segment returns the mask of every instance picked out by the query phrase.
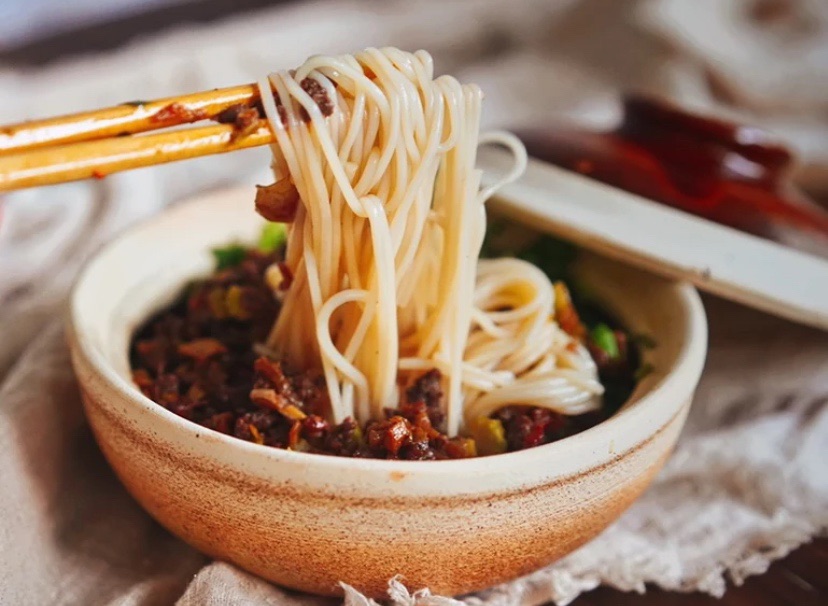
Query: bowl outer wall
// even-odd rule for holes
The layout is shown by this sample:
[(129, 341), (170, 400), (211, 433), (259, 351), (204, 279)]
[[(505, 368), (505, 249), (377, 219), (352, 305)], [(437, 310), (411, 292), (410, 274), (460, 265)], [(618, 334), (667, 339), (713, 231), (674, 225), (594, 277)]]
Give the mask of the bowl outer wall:
[[(489, 458), (431, 463), (345, 459), (266, 448), (215, 433), (177, 417), (144, 397), (130, 382), (127, 355), (128, 341), (134, 329), (152, 312), (172, 300), (184, 280), (209, 272), (212, 263), (209, 248), (234, 238), (251, 242), (262, 224), (251, 210), (252, 191), (239, 189), (214, 193), (179, 206), (124, 235), (104, 249), (85, 269), (73, 293), (69, 322), (70, 346), (91, 424), (104, 453), (133, 495), (163, 524), (207, 553), (236, 561), (240, 565), (286, 585), (320, 593), (336, 592), (332, 584), (356, 563), (373, 562), (374, 573), (353, 582), (375, 594), (378, 580), (394, 569), (449, 593), (470, 590), (531, 570), (562, 555), (600, 531), (643, 490), (675, 442), (703, 364), (706, 347), (706, 325), (702, 305), (692, 287), (673, 283), (593, 257), (585, 257), (578, 269), (580, 278), (634, 331), (656, 335), (660, 345), (649, 355), (657, 370), (640, 385), (631, 401), (612, 419), (578, 435), (547, 446)], [(329, 559), (313, 568), (327, 573), (289, 573), (250, 537), (250, 528), (272, 541), (296, 541), (300, 527), (326, 538)], [(431, 569), (418, 555), (418, 546), (444, 544), (451, 537), (473, 569), (458, 572), (456, 550), (449, 561), (431, 556)], [(514, 532), (531, 530), (554, 512), (557, 523), (520, 547), (514, 541)], [(400, 556), (387, 571), (376, 557), (379, 541), (397, 544)], [(370, 527), (372, 518), (385, 528), (395, 519), (414, 525), (393, 536)], [(310, 563), (321, 552), (318, 544), (302, 556)], [(472, 542), (456, 538), (470, 528), (478, 535)], [(511, 546), (509, 554), (497, 554), (492, 545)]]

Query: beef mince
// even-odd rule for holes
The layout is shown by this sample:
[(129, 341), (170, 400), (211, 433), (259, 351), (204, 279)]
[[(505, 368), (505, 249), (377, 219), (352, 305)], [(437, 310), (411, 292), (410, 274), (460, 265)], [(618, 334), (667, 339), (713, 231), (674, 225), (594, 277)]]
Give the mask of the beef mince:
[[(497, 450), (478, 449), (474, 439), (463, 437), (446, 436), (441, 372), (432, 369), (401, 390), (403, 395), (397, 408), (385, 410), (385, 419), (372, 421), (361, 428), (351, 417), (336, 425), (326, 418), (330, 408), (322, 375), (296, 371), (267, 351), (253, 345), (264, 342), (279, 311), (279, 303), (265, 280), (266, 270), (281, 259), (275, 254), (266, 254), (250, 249), (228, 249), (219, 260), (226, 266), (204, 280), (190, 284), (175, 304), (152, 317), (134, 336), (130, 352), (134, 382), (145, 395), (173, 413), (215, 431), (260, 444), (306, 452), (353, 457), (418, 460), (454, 459), (532, 447), (554, 441), (584, 428), (586, 418), (568, 418), (548, 410), (522, 406), (510, 406), (499, 411), (491, 418), (502, 438)], [(589, 426), (601, 420), (601, 414), (588, 421)]]

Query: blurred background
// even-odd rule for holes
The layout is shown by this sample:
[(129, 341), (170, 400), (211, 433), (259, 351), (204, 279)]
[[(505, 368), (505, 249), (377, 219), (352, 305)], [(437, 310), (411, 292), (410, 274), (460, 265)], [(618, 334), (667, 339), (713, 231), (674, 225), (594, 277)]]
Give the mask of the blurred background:
[(391, 44), (405, 48), (427, 48), (436, 58), (438, 70), (478, 81), (488, 93), (488, 122), (512, 127), (535, 126), (563, 116), (594, 124), (608, 124), (617, 118), (617, 92), (643, 91), (678, 100), (682, 105), (765, 126), (787, 140), (799, 155), (798, 179), (809, 189), (825, 189), (828, 139), (828, 4), (822, 0), (412, 0), (274, 0), (4, 0), (0, 5), (0, 119), (7, 121), (123, 101), (125, 95), (160, 96), (251, 80), (268, 71), (296, 64), (312, 52), (346, 52), (363, 46)]
[(439, 71), (449, 71), (479, 82), (488, 93), (488, 122), (512, 127), (535, 126), (563, 116), (594, 124), (608, 124), (618, 117), (616, 98), (619, 91), (643, 91), (678, 100), (685, 106), (751, 122), (772, 129), (792, 145), (799, 156), (797, 179), (811, 190), (826, 190), (828, 152), (828, 4), (822, 0), (423, 0), (280, 0), (4, 0), (0, 5), (0, 120), (8, 121), (119, 102), (131, 94), (147, 98), (248, 81), (268, 71), (293, 65), (313, 52), (343, 52), (367, 45), (393, 44), (405, 48), (423, 47), (435, 54)]
[[(63, 104), (67, 111), (80, 105), (122, 100), (117, 91), (144, 77), (146, 95), (184, 92), (196, 78), (185, 71), (200, 62), (204, 81), (216, 85), (235, 83), (277, 68), (293, 65), (312, 52), (343, 52), (373, 43), (426, 48), (435, 55), (439, 71), (460, 71), (483, 82), (490, 96), (490, 113), (501, 122), (536, 124), (562, 111), (595, 120), (612, 119), (610, 98), (619, 90), (642, 90), (680, 99), (687, 106), (751, 118), (794, 140), (805, 162), (822, 155), (828, 129), (828, 4), (821, 0), (446, 0), (329, 0), (325, 1), (273, 0), (4, 0), (0, 5), (0, 72), (4, 96), (0, 116), (14, 118)], [(57, 79), (50, 86), (69, 87), (58, 102), (47, 98), (48, 78), (71, 70), (73, 83)], [(39, 74), (43, 89), (13, 89), (14, 76)], [(28, 102), (42, 90), (41, 100), (31, 107)], [(73, 87), (91, 89), (80, 96)]]

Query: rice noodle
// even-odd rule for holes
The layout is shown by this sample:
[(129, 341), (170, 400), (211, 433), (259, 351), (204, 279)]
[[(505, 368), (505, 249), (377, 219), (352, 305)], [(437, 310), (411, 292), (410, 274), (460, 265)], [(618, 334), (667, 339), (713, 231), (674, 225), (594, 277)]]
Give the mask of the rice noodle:
[[(432, 58), (422, 50), (413, 54), (389, 48), (365, 50), (352, 56), (313, 57), (293, 72), (278, 72), (259, 82), (264, 109), (275, 135), (273, 169), (277, 179), (291, 178), (302, 202), (289, 231), (286, 263), (294, 277), (266, 346), (301, 369), (316, 368), (324, 372), (335, 422), (354, 416), (361, 422), (382, 417), (383, 407), (395, 407), (399, 401), (398, 385), (426, 369), (437, 368), (445, 375), (447, 432), (456, 436), (463, 422), (511, 403), (543, 406), (571, 415), (596, 407), (602, 390), (587, 350), (555, 324), (553, 286), (541, 270), (518, 259), (478, 260), (486, 226), (484, 202), (501, 184), (518, 177), (526, 165), (525, 151), (514, 137), (504, 132), (479, 137), (482, 94), (478, 86), (461, 84), (449, 75), (434, 79)], [(481, 172), (474, 167), (480, 142), (503, 144), (515, 153), (515, 167), (497, 184), (481, 190)], [(308, 77), (320, 85), (335, 107), (327, 118), (301, 83)]]

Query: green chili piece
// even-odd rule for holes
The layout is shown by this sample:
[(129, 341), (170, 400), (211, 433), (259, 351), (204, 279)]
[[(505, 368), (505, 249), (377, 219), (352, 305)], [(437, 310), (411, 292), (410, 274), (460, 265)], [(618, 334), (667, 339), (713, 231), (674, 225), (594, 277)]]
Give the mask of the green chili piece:
[(474, 440), (477, 452), (482, 455), (491, 455), (504, 453), (507, 449), (507, 442), (503, 425), (500, 420), (483, 417), (474, 420), (468, 428), (469, 432)]
[(591, 330), (590, 336), (593, 343), (607, 354), (610, 359), (616, 359), (620, 356), (620, 352), (617, 340), (613, 331), (606, 324), (600, 323)]
[(284, 245), (287, 239), (287, 231), (285, 223), (269, 222), (263, 228), (257, 246), (258, 250), (267, 254), (275, 251)]

